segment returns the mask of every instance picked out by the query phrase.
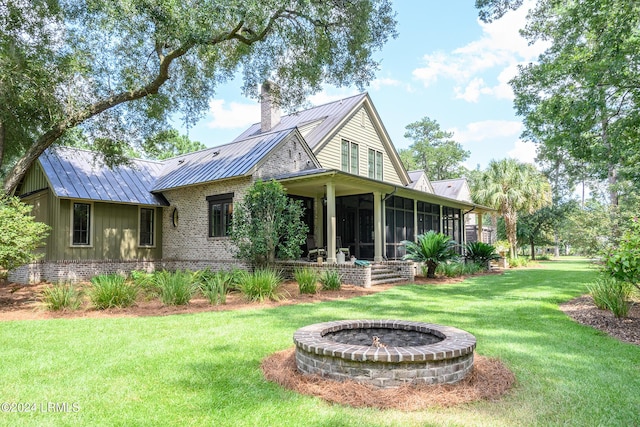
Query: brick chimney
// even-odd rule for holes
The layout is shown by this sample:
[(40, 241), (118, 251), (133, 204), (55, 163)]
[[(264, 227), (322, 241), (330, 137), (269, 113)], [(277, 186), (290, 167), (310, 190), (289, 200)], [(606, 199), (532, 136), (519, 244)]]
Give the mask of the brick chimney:
[(279, 106), (274, 102), (271, 90), (275, 83), (266, 80), (261, 87), (261, 132), (270, 132), (274, 127), (280, 123), (281, 115)]

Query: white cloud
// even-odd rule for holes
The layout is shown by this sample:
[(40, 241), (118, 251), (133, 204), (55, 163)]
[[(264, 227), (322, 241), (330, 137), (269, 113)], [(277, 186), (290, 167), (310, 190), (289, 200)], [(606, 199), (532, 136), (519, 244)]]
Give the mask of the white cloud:
[[(510, 12), (500, 19), (489, 24), (477, 21), (482, 30), (482, 37), (448, 53), (438, 52), (425, 55), (424, 60), (425, 66), (413, 70), (413, 76), (420, 81), (427, 87), (437, 82), (440, 78), (453, 80), (456, 84), (455, 92), (456, 98), (463, 99), (469, 102), (478, 102), (480, 95), (491, 95), (501, 99), (513, 99), (513, 94), (507, 82), (517, 74), (517, 64), (535, 61), (539, 54), (543, 52), (547, 45), (542, 43), (531, 45), (519, 35), (519, 30), (525, 26), (527, 12), (532, 5), (532, 1), (527, 1), (524, 5), (515, 11)], [(485, 81), (480, 84), (481, 79), (477, 75), (490, 71), (498, 74), (496, 85), (492, 86)], [(494, 69), (502, 67), (502, 71)]]
[(471, 142), (484, 141), (497, 138), (512, 137), (517, 137), (522, 130), (522, 123), (518, 121), (496, 120), (487, 120), (489, 121), (474, 122), (467, 124), (466, 128), (461, 130), (453, 128), (449, 130), (454, 133), (453, 139), (458, 142), (462, 143)]
[(381, 89), (384, 86), (389, 86), (396, 87), (404, 85), (401, 81), (390, 78), (377, 78), (379, 79), (374, 79), (370, 84), (371, 88), (376, 91)]
[(257, 103), (250, 104), (235, 102), (230, 102), (227, 106), (225, 100), (210, 100), (209, 107), (209, 113), (214, 119), (206, 124), (209, 128), (220, 129), (233, 129), (244, 128), (260, 120), (260, 105)]
[(534, 164), (537, 153), (537, 148), (534, 142), (527, 142), (520, 140), (516, 140), (515, 144), (513, 149), (507, 152), (507, 155), (511, 158), (516, 159), (522, 162)]

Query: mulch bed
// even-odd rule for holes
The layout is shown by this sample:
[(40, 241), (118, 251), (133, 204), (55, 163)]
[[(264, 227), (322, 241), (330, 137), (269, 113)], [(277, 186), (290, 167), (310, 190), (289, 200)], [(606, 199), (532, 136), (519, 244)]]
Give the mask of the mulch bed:
[(610, 311), (598, 309), (590, 295), (583, 295), (559, 306), (563, 312), (581, 324), (591, 326), (607, 334), (624, 342), (640, 345), (640, 304), (636, 303), (630, 309), (627, 317), (622, 319), (617, 319)]
[(263, 360), (262, 369), (266, 379), (298, 393), (319, 397), (332, 403), (357, 407), (372, 407), (382, 409), (395, 409), (405, 411), (415, 411), (435, 407), (447, 407), (479, 400), (497, 400), (511, 388), (515, 382), (515, 376), (503, 363), (496, 359), (492, 359), (477, 355), (474, 356), (474, 368), (471, 374), (456, 384), (428, 385), (407, 385), (396, 388), (382, 389), (352, 381), (340, 382), (323, 378), (317, 375), (303, 375), (297, 370), (295, 362), (295, 347), (275, 353)]

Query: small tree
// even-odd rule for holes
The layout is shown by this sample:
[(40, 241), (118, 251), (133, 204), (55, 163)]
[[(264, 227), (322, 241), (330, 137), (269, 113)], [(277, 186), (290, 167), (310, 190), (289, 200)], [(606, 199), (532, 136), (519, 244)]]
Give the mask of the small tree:
[(249, 188), (242, 202), (235, 207), (231, 234), (231, 238), (238, 250), (236, 256), (256, 266), (261, 267), (273, 264), (276, 258), (283, 259), (295, 259), (301, 255), (301, 245), (305, 242), (308, 226), (302, 221), (303, 209), (300, 202), (288, 198), (281, 184), (273, 180), (268, 182), (257, 181)]
[(436, 269), (439, 263), (448, 261), (457, 258), (458, 256), (454, 249), (457, 244), (448, 236), (431, 230), (424, 234), (417, 236), (417, 242), (403, 241), (402, 243), (406, 248), (406, 254), (402, 259), (426, 263), (427, 267), (427, 278), (434, 278)]
[(0, 198), (0, 269), (10, 270), (33, 261), (41, 256), (34, 253), (35, 249), (43, 244), (46, 237), (49, 231), (49, 226), (43, 223), (36, 222), (30, 214), (33, 207), (23, 203), (16, 197), (5, 196)]
[(630, 283), (640, 290), (640, 223), (637, 217), (631, 221), (631, 225), (624, 233), (618, 245), (607, 254), (604, 271), (617, 279), (621, 281)]

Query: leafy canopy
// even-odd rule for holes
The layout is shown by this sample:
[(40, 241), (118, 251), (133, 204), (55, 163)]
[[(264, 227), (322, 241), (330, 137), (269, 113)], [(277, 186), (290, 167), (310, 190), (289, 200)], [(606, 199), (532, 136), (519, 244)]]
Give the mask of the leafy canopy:
[(391, 37), (395, 37), (395, 19), (390, 0), (360, 0), (342, 1), (304, 0), (283, 2), (278, 0), (36, 0), (30, 1), (10, 0), (0, 3), (0, 61), (3, 70), (0, 76), (0, 178), (7, 193), (11, 193), (29, 167), (46, 148), (64, 138), (71, 129), (81, 126), (89, 141), (106, 154), (107, 166), (121, 159), (127, 145), (139, 145), (149, 136), (168, 129), (169, 116), (179, 114), (186, 124), (193, 124), (206, 111), (218, 85), (239, 76), (244, 94), (257, 98), (259, 84), (268, 79), (276, 83), (275, 99), (285, 109), (302, 104), (309, 94), (319, 91), (324, 83), (342, 86), (353, 84), (362, 89), (373, 78), (379, 64), (371, 56)]
[(301, 254), (301, 246), (305, 241), (308, 230), (307, 225), (302, 221), (303, 209), (300, 201), (288, 198), (284, 189), (280, 183), (272, 181), (256, 181), (248, 190), (242, 202), (234, 205), (233, 225), (230, 237), (238, 249), (237, 257), (257, 266), (263, 267), (274, 264), (276, 258), (285, 259), (297, 259)]
[(453, 133), (442, 130), (436, 121), (428, 117), (423, 118), (406, 126), (405, 138), (413, 139), (413, 144), (407, 149), (401, 149), (399, 154), (407, 170), (423, 169), (430, 180), (441, 180), (461, 177), (466, 169), (461, 164), (469, 157), (470, 152), (463, 149), (461, 144), (452, 140)]
[(5, 196), (0, 198), (0, 269), (10, 270), (38, 259), (40, 255), (35, 254), (35, 250), (44, 244), (44, 240), (47, 236), (50, 228), (46, 224), (34, 221), (34, 217), (30, 216), (32, 206), (23, 204), (18, 198)]

